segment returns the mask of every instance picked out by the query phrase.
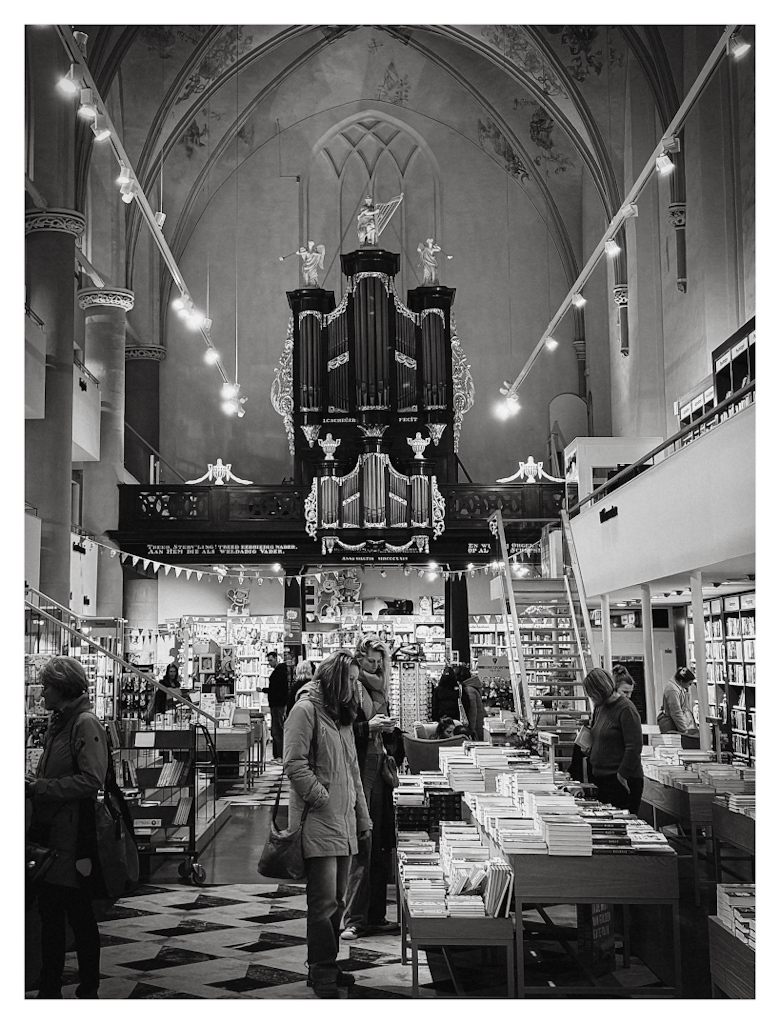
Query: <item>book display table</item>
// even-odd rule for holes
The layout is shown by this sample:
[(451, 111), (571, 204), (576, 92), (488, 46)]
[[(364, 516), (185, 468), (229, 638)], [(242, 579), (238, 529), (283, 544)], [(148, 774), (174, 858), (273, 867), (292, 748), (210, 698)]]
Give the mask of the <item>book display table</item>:
[[(408, 962), (407, 949), (411, 948), (413, 997), (418, 997), (418, 962), (420, 946), (441, 947), (446, 960), (446, 948), (455, 946), (480, 947), (501, 947), (505, 949), (507, 973), (507, 993), (509, 998), (515, 998), (514, 944), (515, 932), (512, 918), (474, 917), (414, 917), (409, 914), (404, 888), (399, 889), (400, 898), (399, 909), (401, 928), (401, 958), (403, 965)], [(457, 992), (458, 986), (454, 973), (450, 970)]]
[(645, 778), (642, 803), (649, 807), (650, 818), (646, 817), (647, 810), (641, 815), (650, 821), (655, 829), (659, 829), (659, 818), (664, 818), (690, 833), (690, 841), (695, 899), (696, 906), (701, 906), (701, 875), (697, 837), (697, 830), (704, 830), (708, 838), (712, 838), (712, 804), (714, 793), (694, 793), (668, 786), (653, 779)]
[[(217, 728), (215, 745), (217, 753), (229, 752), (239, 752), (239, 766), (243, 779), (243, 788), (246, 792), (253, 783), (253, 764), (251, 756), (254, 735), (252, 728), (238, 727), (231, 728)], [(199, 736), (198, 743), (198, 751), (206, 750), (205, 737)]]
[[(522, 905), (527, 904), (587, 904), (602, 903), (624, 905), (624, 962), (630, 954), (629, 917), (640, 934), (644, 933), (642, 908), (666, 905), (670, 908), (672, 986), (652, 989), (653, 995), (680, 995), (681, 967), (677, 857), (669, 854), (654, 856), (650, 854), (604, 855), (581, 857), (505, 854), (514, 871), (515, 908), (517, 925), (517, 977), (519, 997), (550, 992), (549, 987), (529, 987), (524, 984)], [(566, 995), (594, 995), (594, 987), (567, 987), (560, 992)], [(656, 931), (652, 940), (655, 946), (668, 945)], [(659, 969), (642, 951), (646, 964), (658, 974)], [(633, 990), (625, 989), (627, 995)]]
[[(730, 874), (734, 873), (723, 867), (723, 860), (736, 860), (745, 861), (750, 860), (752, 868), (752, 878), (755, 878), (755, 819), (729, 810), (723, 801), (717, 799), (712, 802), (712, 829), (716, 879), (717, 884), (723, 881), (722, 874), (724, 870)], [(734, 848), (748, 855), (744, 857), (723, 856), (722, 844)]]
[(723, 997), (735, 999), (755, 999), (755, 951), (735, 936), (717, 916), (710, 916), (708, 920), (711, 980), (713, 998)]

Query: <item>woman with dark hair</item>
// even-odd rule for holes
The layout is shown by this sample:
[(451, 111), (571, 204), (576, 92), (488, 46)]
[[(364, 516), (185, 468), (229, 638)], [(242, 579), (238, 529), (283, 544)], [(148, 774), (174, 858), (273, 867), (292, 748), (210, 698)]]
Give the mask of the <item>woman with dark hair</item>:
[(695, 674), (686, 666), (677, 669), (672, 678), (664, 685), (661, 709), (657, 717), (657, 723), (662, 733), (677, 732), (681, 734), (681, 745), (685, 748), (699, 748), (699, 730), (694, 718), (690, 698), (690, 689), (695, 681)]
[(315, 671), (315, 666), (313, 661), (309, 660), (302, 660), (296, 665), (293, 683), (290, 687), (288, 695), (287, 710), (288, 715), (296, 699), (299, 690), (314, 677)]
[(455, 723), (451, 717), (447, 716), (443, 716), (440, 720), (434, 735), (434, 739), (445, 739), (450, 738), (454, 735)]
[(71, 657), (52, 657), (44, 666), (40, 678), (45, 709), (53, 713), (36, 773), (26, 777), (26, 796), (32, 800), (32, 816), (28, 837), (31, 842), (57, 850), (57, 856), (37, 887), (41, 932), (41, 967), (38, 998), (60, 999), (66, 948), (66, 919), (74, 933), (78, 961), (79, 979), (76, 998), (98, 998), (100, 975), (100, 939), (92, 904), (93, 897), (100, 895), (100, 875), (94, 830), (94, 802), (105, 781), (108, 759), (107, 737), (102, 723), (93, 715), (88, 696), (88, 683), (82, 665)]
[(434, 688), (432, 692), (432, 721), (439, 721), (446, 716), (453, 720), (460, 719), (459, 697), (460, 689), (459, 683), (453, 666), (448, 665), (444, 668), (438, 684)]
[[(163, 714), (174, 706), (175, 702), (164, 690), (155, 687), (154, 692), (149, 701), (145, 715), (146, 723), (152, 722), (156, 714)], [(167, 667), (165, 673), (160, 682), (171, 690), (181, 693), (178, 666), (172, 662)]]
[(313, 679), (302, 686), (284, 725), (284, 772), (290, 780), (289, 827), (295, 830), (303, 820), (302, 842), (307, 881), (307, 941), (309, 982), (319, 998), (339, 998), (338, 986), (353, 986), (355, 977), (340, 970), (336, 963), (344, 901), (351, 859), (370, 838), (371, 824), (358, 769), (352, 727), (358, 704), (358, 662), (348, 651), (338, 651), (325, 658), (317, 668)]
[(636, 708), (630, 700), (616, 692), (612, 677), (601, 668), (594, 668), (584, 677), (583, 686), (594, 707), (594, 713), (591, 727), (592, 745), (587, 753), (592, 778), (596, 785), (598, 800), (637, 813), (640, 804), (644, 782), (641, 760), (642, 738), (640, 717)]

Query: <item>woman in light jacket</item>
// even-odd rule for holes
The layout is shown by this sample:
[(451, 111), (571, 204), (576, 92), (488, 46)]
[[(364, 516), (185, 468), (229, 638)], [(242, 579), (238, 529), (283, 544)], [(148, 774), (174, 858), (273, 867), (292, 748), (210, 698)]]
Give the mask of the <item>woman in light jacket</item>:
[(661, 709), (657, 717), (657, 723), (662, 733), (676, 732), (681, 734), (681, 745), (685, 748), (699, 748), (699, 731), (693, 715), (689, 689), (695, 681), (695, 675), (688, 667), (684, 666), (676, 671), (671, 679), (664, 685)]
[(461, 700), (468, 719), (468, 724), (472, 738), (479, 741), (483, 741), (483, 728), (485, 713), (482, 697), (482, 682), (479, 677), (472, 674), (468, 664), (460, 663), (456, 668), (455, 672), (461, 687)]
[(86, 673), (79, 662), (69, 657), (51, 657), (41, 672), (45, 708), (53, 713), (44, 741), (44, 750), (35, 775), (26, 777), (26, 796), (32, 800), (32, 816), (28, 837), (32, 842), (57, 850), (57, 856), (36, 889), (41, 923), (41, 969), (38, 998), (62, 999), (61, 985), (66, 953), (66, 918), (74, 934), (79, 967), (79, 983), (76, 998), (97, 998), (100, 978), (100, 938), (91, 900), (100, 893), (101, 880), (94, 827), (94, 803), (107, 775), (108, 752), (105, 728), (90, 709)]
[(284, 726), (284, 772), (290, 779), (289, 828), (299, 827), (305, 807), (302, 842), (307, 879), (307, 941), (310, 984), (319, 998), (339, 998), (338, 986), (354, 985), (354, 977), (343, 972), (336, 965), (345, 893), (351, 858), (369, 838), (371, 825), (358, 769), (352, 726), (357, 707), (358, 664), (350, 652), (340, 651), (330, 655), (320, 663), (312, 680), (301, 688)]

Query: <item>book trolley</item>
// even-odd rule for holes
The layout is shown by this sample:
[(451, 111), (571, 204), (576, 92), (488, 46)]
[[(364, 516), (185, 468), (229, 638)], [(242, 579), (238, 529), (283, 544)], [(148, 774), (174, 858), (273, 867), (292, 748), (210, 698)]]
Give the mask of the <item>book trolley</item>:
[[(132, 745), (120, 745), (120, 781), (128, 799), (139, 853), (144, 861), (153, 855), (177, 855), (183, 858), (178, 867), (179, 876), (198, 884), (205, 883), (206, 872), (198, 860), (198, 849), (204, 847), (211, 836), (209, 826), (214, 820), (214, 777), (217, 761), (214, 739), (202, 723), (183, 728), (139, 731), (130, 734)], [(212, 776), (203, 786), (204, 775)], [(138, 800), (132, 800), (132, 792), (137, 792)]]

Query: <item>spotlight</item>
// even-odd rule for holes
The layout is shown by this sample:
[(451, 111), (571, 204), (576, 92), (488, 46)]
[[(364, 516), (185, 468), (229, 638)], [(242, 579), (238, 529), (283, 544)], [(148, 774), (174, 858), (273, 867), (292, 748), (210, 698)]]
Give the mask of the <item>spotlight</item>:
[(120, 173), (116, 180), (116, 183), (122, 185), (128, 184), (133, 180), (129, 169), (124, 164), (120, 164)]
[(433, 560), (429, 561), (428, 566), (429, 570), (434, 570), (438, 568), (438, 564), (434, 561)]
[(242, 406), (239, 405), (236, 411), (239, 418), (243, 418), (245, 415), (245, 411)]
[(495, 408), (495, 412), (498, 418), (502, 420), (507, 420), (510, 414), (506, 401), (498, 404)]
[(194, 310), (193, 309), (188, 319), (188, 325), (191, 330), (197, 330), (204, 325), (205, 318), (202, 314)]
[(409, 577), (411, 573), (411, 569), (408, 565), (404, 565), (403, 572), (404, 576)]
[(474, 570), (475, 567), (473, 563), (468, 563), (467, 567), (466, 567), (468, 571)]
[(166, 214), (160, 210), (155, 213), (155, 221), (160, 229), (162, 229), (166, 219)]
[(434, 581), (438, 578), (438, 574), (437, 573), (432, 571), (427, 573), (427, 577), (429, 581)]
[(91, 88), (82, 88), (80, 91), (80, 103), (77, 111), (80, 116), (86, 118), (94, 118), (97, 114), (97, 110), (93, 101)]
[(97, 113), (93, 124), (91, 128), (97, 142), (106, 141), (111, 135), (111, 131), (108, 126), (105, 115)]
[(183, 297), (178, 297), (173, 300), (171, 304), (173, 309), (178, 311), (184, 308), (185, 302)]
[(387, 576), (387, 574), (385, 570), (384, 569), (380, 569), (380, 575), (382, 578), (386, 578)]
[(737, 59), (744, 55), (752, 46), (739, 32), (735, 32), (730, 38), (729, 43), (729, 49), (732, 56)]
[(211, 318), (205, 317), (204, 318), (202, 326), (204, 331), (207, 332), (211, 329), (213, 322)]
[(553, 351), (558, 347), (558, 341), (552, 337), (548, 337), (545, 342), (546, 346), (548, 350)]
[(580, 308), (584, 307), (588, 301), (579, 293), (574, 293), (572, 297), (572, 303), (575, 307)]
[(667, 175), (674, 170), (674, 165), (671, 159), (666, 153), (663, 153), (656, 158), (656, 168), (659, 174), (663, 175)]
[(68, 73), (58, 81), (57, 86), (61, 92), (68, 96), (73, 96), (77, 94), (81, 88), (79, 71), (76, 64), (71, 64)]
[(204, 358), (207, 363), (212, 365), (218, 362), (220, 357), (216, 349), (209, 347), (206, 351)]
[(272, 570), (278, 573), (283, 571), (283, 568), (281, 564), (277, 562), (272, 565)]
[(620, 211), (622, 215), (626, 218), (634, 218), (638, 217), (638, 205), (635, 203), (627, 203)]
[(619, 254), (620, 250), (620, 246), (616, 243), (614, 239), (608, 239), (605, 244), (605, 253), (610, 257), (615, 257)]
[(87, 33), (80, 31), (74, 31), (73, 36), (76, 43), (82, 55), (86, 57), (86, 48), (89, 37)]
[(225, 382), (222, 386), (221, 392), (223, 399), (231, 399), (236, 397), (239, 389), (238, 385)]
[(123, 203), (128, 204), (132, 203), (135, 196), (136, 188), (134, 181), (129, 182), (121, 185), (120, 190), (120, 196)]
[(236, 403), (231, 400), (222, 402), (221, 407), (223, 412), (227, 415), (235, 415), (238, 410)]

